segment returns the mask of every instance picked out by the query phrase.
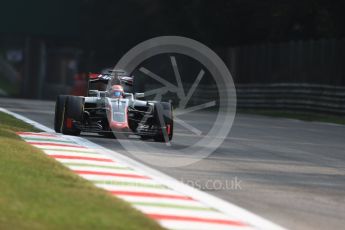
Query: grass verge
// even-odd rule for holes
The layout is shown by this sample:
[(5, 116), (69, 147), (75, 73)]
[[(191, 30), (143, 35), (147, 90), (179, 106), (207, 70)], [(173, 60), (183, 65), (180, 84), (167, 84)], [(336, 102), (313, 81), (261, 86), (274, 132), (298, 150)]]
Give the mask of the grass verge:
[(15, 84), (8, 82), (7, 80), (0, 76), (0, 89), (4, 90), (8, 95), (13, 96), (17, 95), (19, 91), (19, 87)]
[(105, 191), (95, 187), (89, 182), (79, 177), (54, 160), (47, 157), (44, 153), (21, 140), (15, 133), (18, 131), (38, 131), (30, 126), (6, 114), (0, 112), (0, 225), (0, 229), (162, 229), (158, 224), (133, 208), (127, 203), (110, 195)]
[(259, 110), (239, 109), (238, 111), (239, 113), (250, 114), (261, 115), (275, 117), (281, 117), (295, 119), (307, 121), (314, 121), (332, 123), (338, 124), (345, 125), (345, 117), (331, 115), (315, 114), (310, 113), (294, 112), (289, 111), (269, 110)]

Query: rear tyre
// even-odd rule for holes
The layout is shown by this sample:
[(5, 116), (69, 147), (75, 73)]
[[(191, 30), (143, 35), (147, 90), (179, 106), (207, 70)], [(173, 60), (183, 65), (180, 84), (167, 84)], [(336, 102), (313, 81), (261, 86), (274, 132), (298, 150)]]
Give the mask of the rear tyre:
[(83, 97), (75, 96), (68, 96), (67, 100), (66, 101), (66, 113), (67, 117), (72, 119), (76, 121), (82, 121), (84, 109), (84, 99)]
[(157, 142), (167, 142), (172, 140), (173, 134), (173, 108), (171, 104), (172, 103), (165, 102), (155, 103), (154, 113), (155, 121), (160, 130), (157, 134), (153, 139)]
[(66, 99), (69, 96), (65, 95), (59, 95), (56, 100), (55, 107), (54, 124), (54, 129), (56, 133), (61, 133), (63, 121), (63, 115), (65, 107)]
[(75, 121), (80, 122), (82, 121), (83, 117), (84, 103), (84, 99), (83, 97), (73, 96), (67, 96), (64, 111), (63, 121), (62, 128), (62, 133), (68, 135), (76, 135), (74, 136), (80, 135), (81, 131), (81, 130), (76, 127), (74, 123)]

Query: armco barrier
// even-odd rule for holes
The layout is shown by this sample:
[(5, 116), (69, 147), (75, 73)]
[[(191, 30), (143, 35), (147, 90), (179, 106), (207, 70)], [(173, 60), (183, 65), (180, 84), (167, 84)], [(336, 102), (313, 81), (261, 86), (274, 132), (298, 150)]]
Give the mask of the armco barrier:
[(272, 84), (264, 85), (259, 84), (237, 85), (237, 102), (238, 108), (255, 109), (281, 109), (298, 111), (309, 112), (316, 112), (337, 114), (341, 115), (345, 115), (345, 87), (330, 86), (326, 85), (302, 84), (280, 83), (278, 84)]
[[(326, 85), (287, 83), (278, 83), (274, 84), (235, 84), (237, 97), (237, 108), (242, 109), (279, 109), (306, 112), (328, 113), (330, 114), (345, 115), (345, 87), (342, 87)], [(200, 85), (191, 98), (190, 103), (192, 105), (202, 104), (218, 98), (218, 91), (215, 85)], [(172, 98), (173, 101), (177, 106), (178, 98)], [(160, 86), (154, 86), (158, 88)]]

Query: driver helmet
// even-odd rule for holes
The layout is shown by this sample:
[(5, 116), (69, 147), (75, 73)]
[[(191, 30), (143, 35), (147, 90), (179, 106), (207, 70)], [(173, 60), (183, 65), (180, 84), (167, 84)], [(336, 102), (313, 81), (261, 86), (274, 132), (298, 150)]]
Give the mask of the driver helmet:
[(123, 96), (124, 91), (122, 86), (120, 85), (113, 85), (111, 88), (111, 97), (114, 98), (122, 98)]

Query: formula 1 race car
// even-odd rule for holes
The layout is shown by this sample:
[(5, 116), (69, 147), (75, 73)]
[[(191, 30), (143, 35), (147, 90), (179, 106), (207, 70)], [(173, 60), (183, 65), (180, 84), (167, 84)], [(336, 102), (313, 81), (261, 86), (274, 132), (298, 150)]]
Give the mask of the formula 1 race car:
[(137, 100), (144, 97), (144, 93), (132, 93), (133, 83), (133, 77), (127, 76), (120, 71), (110, 71), (109, 73), (97, 74), (90, 74), (88, 82), (88, 95), (84, 97), (82, 96), (58, 95), (56, 102), (55, 109), (54, 128), (56, 132), (71, 135), (78, 135), (82, 132), (97, 133), (104, 136), (119, 136), (129, 134), (134, 134), (139, 136), (143, 139), (153, 139), (160, 142), (167, 142), (171, 140), (173, 136), (173, 111), (171, 103), (167, 102)]

